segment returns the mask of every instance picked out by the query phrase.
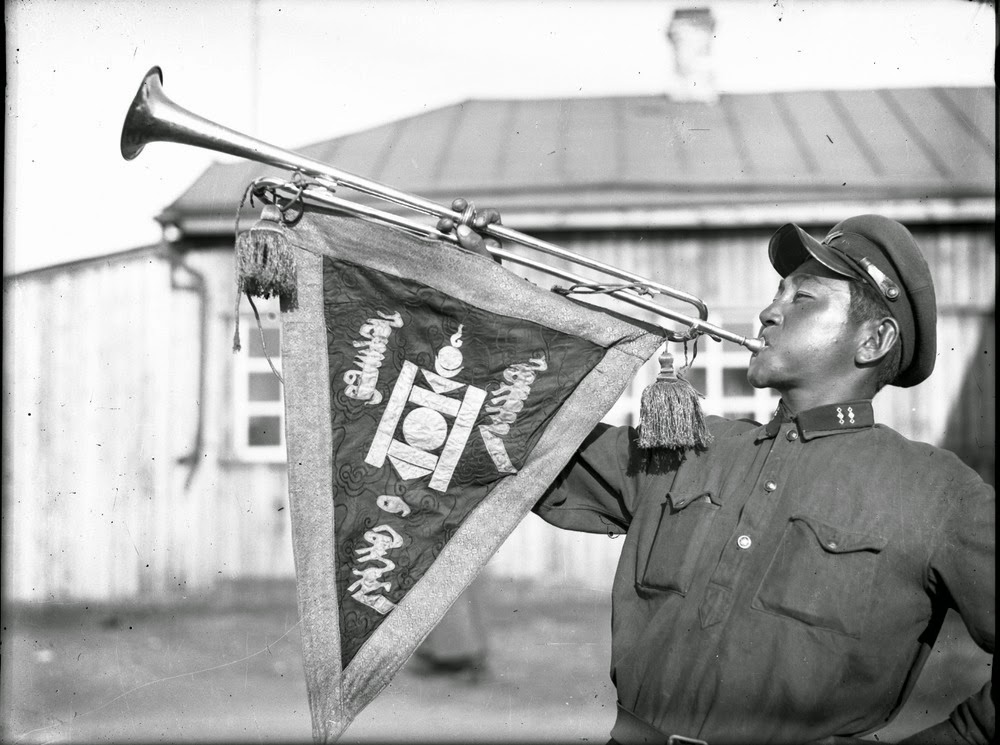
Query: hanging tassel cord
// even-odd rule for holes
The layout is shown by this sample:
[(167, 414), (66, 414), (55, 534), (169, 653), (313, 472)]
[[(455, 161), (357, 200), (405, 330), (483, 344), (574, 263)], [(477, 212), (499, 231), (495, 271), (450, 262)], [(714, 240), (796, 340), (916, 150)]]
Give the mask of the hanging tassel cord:
[[(660, 371), (655, 381), (643, 391), (640, 408), (639, 448), (646, 449), (684, 450), (688, 449), (703, 450), (714, 440), (709, 430), (700, 403), (701, 394), (675, 370), (673, 355), (665, 350), (659, 357)], [(697, 353), (696, 343), (692, 362)], [(690, 363), (681, 370), (686, 370)]]
[[(251, 206), (253, 208), (253, 197), (254, 183), (250, 183), (244, 191), (237, 208), (236, 213), (234, 234), (235, 232), (234, 255), (238, 257), (239, 253), (239, 237), (241, 234), (239, 229), (241, 213), (249, 197)], [(237, 290), (234, 311), (234, 321), (235, 327), (232, 347), (232, 351), (237, 354), (242, 348), (240, 334), (240, 306), (242, 297), (244, 293), (241, 289), (237, 270)]]
[[(237, 208), (235, 226), (235, 250), (236, 298), (234, 310), (235, 326), (232, 351), (237, 352), (241, 350), (240, 329), (240, 306), (242, 297), (246, 295), (259, 319), (252, 297), (268, 298), (278, 296), (282, 312), (297, 308), (297, 269), (293, 252), (288, 244), (286, 226), (295, 224), (303, 216), (302, 195), (309, 181), (294, 180), (298, 195), (283, 200), (268, 191), (261, 192), (256, 182), (251, 182), (245, 190)], [(249, 230), (241, 233), (239, 226), (242, 211), (248, 200), (253, 208), (255, 195), (266, 202), (258, 222)]]
[[(673, 357), (665, 348), (660, 357), (660, 371), (655, 381), (643, 391), (640, 404), (639, 447), (643, 449), (678, 452), (689, 449), (704, 450), (713, 440), (700, 404), (701, 394), (682, 376), (697, 356), (697, 334), (702, 332), (690, 331), (684, 334), (672, 333), (664, 337), (671, 342), (683, 341), (686, 360), (688, 339), (695, 339), (692, 360), (681, 369), (680, 374), (675, 370)], [(581, 294), (605, 294), (628, 289), (644, 296), (653, 296), (657, 293), (650, 287), (642, 283), (618, 284), (577, 283), (567, 288), (556, 286), (552, 290), (560, 295)]]
[(282, 385), (284, 384), (283, 377), (277, 369), (271, 357), (266, 345), (265, 336), (258, 310), (253, 300), (252, 296), (248, 295), (247, 298), (255, 317), (261, 343), (263, 353), (274, 375)]

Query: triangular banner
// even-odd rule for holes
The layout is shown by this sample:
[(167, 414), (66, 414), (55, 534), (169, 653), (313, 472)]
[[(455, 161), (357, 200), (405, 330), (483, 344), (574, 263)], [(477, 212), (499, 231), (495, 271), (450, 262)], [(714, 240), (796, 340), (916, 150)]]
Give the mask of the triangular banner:
[(292, 528), (307, 684), (315, 740), (333, 741), (386, 685), (543, 493), (585, 437), (613, 405), (638, 368), (663, 344), (660, 334), (537, 287), (484, 257), (361, 219), (308, 213), (288, 233), (298, 270), (297, 309), (283, 313), (282, 349)]

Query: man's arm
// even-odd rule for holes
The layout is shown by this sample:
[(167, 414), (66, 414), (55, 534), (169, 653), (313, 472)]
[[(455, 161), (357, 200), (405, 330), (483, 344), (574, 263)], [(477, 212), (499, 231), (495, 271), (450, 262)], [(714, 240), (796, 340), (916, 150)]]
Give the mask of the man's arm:
[[(995, 643), (995, 489), (978, 480), (957, 491), (931, 559), (928, 576), (931, 592), (958, 611), (973, 640), (984, 650), (993, 655)], [(995, 707), (991, 683), (987, 682), (980, 691), (962, 702), (945, 721), (903, 740), (906, 745), (922, 743), (993, 743), (995, 735)]]
[(533, 510), (548, 522), (562, 528), (592, 533), (619, 534), (626, 532), (646, 483), (652, 479), (671, 479), (673, 474), (668, 471), (658, 474), (654, 468), (650, 468), (649, 457), (636, 446), (636, 430), (626, 427), (615, 427), (600, 423), (582, 445)]

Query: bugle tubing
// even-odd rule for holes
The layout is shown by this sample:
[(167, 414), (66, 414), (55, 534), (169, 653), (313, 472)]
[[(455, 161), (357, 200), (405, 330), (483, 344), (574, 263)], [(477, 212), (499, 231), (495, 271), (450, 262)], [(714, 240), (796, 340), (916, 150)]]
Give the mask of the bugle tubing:
[[(310, 198), (345, 211), (360, 214), (403, 226), (398, 217), (320, 192), (345, 187), (438, 218), (449, 218), (458, 223), (464, 218), (462, 214), (423, 198), (341, 170), (327, 164), (275, 146), (218, 124), (187, 110), (170, 100), (162, 90), (162, 70), (157, 66), (147, 72), (126, 114), (120, 141), (121, 154), (127, 160), (135, 159), (147, 143), (159, 141), (189, 145), (218, 152), (304, 174), (317, 182), (317, 186), (307, 190)], [(649, 301), (641, 294), (625, 288), (613, 290), (608, 294), (688, 327), (684, 334), (668, 330), (668, 338), (675, 341), (690, 339), (703, 334), (739, 344), (755, 352), (763, 348), (762, 340), (742, 336), (707, 322), (708, 309), (700, 299), (690, 294), (575, 253), (502, 225), (492, 224), (478, 231), (499, 240), (514, 242), (535, 250), (643, 287), (653, 294), (661, 294), (691, 305), (697, 310), (697, 317), (690, 317)], [(490, 251), (506, 260), (586, 284), (593, 284), (574, 275), (505, 251)], [(427, 228), (403, 218), (411, 229), (418, 225), (426, 233)], [(441, 233), (433, 229), (434, 236), (441, 237)]]

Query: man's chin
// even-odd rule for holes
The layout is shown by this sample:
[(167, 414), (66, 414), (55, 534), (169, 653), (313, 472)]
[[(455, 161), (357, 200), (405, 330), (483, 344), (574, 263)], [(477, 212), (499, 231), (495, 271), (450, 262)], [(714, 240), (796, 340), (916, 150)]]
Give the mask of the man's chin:
[(763, 365), (757, 364), (757, 359), (752, 359), (748, 368), (747, 375), (747, 381), (753, 388), (760, 389), (772, 387), (772, 377), (767, 369)]

